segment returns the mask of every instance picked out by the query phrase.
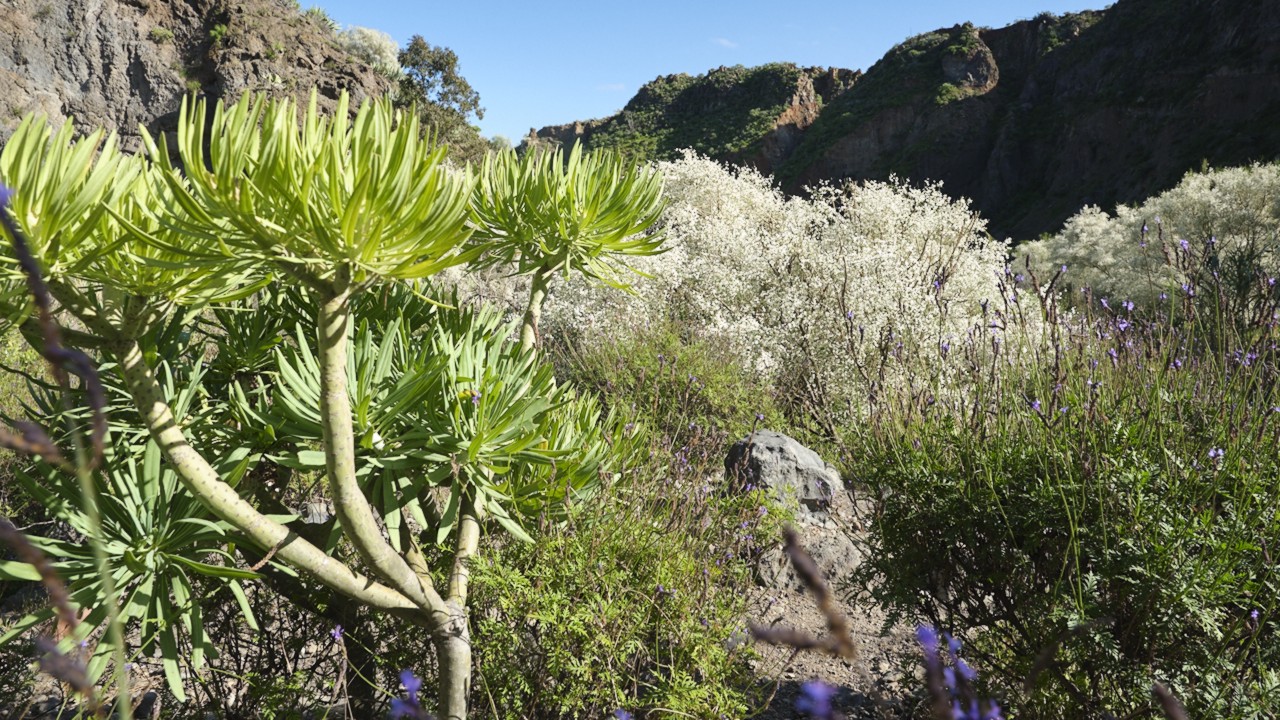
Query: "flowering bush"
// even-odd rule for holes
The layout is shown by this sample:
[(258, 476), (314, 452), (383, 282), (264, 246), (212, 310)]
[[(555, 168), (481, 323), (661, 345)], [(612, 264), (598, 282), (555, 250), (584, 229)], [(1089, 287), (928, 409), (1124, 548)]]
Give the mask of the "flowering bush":
[(1149, 304), (1171, 296), (1186, 295), (1195, 282), (1220, 281), (1223, 300), (1245, 313), (1260, 296), (1276, 292), (1274, 280), (1280, 273), (1280, 165), (1256, 165), (1188, 174), (1178, 186), (1135, 207), (1120, 206), (1113, 215), (1089, 206), (1070, 219), (1058, 235), (1022, 246), (1035, 265), (1052, 268), (1067, 264), (1072, 284), (1091, 288), (1096, 295), (1110, 295)]
[(349, 28), (338, 34), (338, 41), (347, 52), (364, 61), (385, 75), (394, 78), (398, 77), (401, 69), (398, 59), (399, 47), (390, 35), (379, 30), (357, 26)]
[(983, 393), (980, 412), (880, 418), (847, 429), (851, 474), (865, 478), (881, 501), (864, 562), (848, 588), (936, 625), (968, 628), (974, 653), (992, 672), (986, 682), (1022, 717), (1067, 718), (1131, 716), (1148, 707), (1151, 687), (1160, 682), (1185, 701), (1192, 717), (1245, 718), (1275, 716), (1280, 695), (1280, 643), (1276, 643), (1277, 578), (1272, 549), (1280, 544), (1280, 528), (1273, 500), (1280, 491), (1280, 394), (1272, 304), (1256, 325), (1239, 331), (1204, 314), (1185, 315), (1179, 322), (1125, 303), (1097, 304), (1061, 326), (1045, 361)]
[(897, 181), (815, 189), (810, 198), (787, 198), (754, 170), (734, 170), (688, 153), (683, 159), (661, 164), (668, 206), (657, 227), (666, 238), (664, 255), (636, 259), (634, 266), (650, 277), (637, 281), (630, 296), (607, 293), (582, 283), (554, 287), (548, 306), (549, 325), (578, 332), (586, 342), (662, 318), (732, 343), (753, 369), (775, 378), (794, 404), (828, 428), (864, 414), (869, 402), (888, 389), (920, 383), (933, 384), (930, 392), (947, 392), (956, 374), (945, 348), (986, 324), (983, 301), (1001, 301), (1006, 245), (985, 235), (985, 223), (962, 202), (951, 200), (935, 185), (916, 188)]

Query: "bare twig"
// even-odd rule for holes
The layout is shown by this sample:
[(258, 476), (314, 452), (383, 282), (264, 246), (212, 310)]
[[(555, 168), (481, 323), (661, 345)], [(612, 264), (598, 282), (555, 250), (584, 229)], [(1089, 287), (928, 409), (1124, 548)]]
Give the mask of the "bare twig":
[(788, 527), (783, 529), (784, 549), (803, 584), (814, 595), (817, 606), (826, 620), (829, 634), (822, 638), (816, 638), (791, 628), (775, 628), (749, 623), (749, 629), (753, 637), (762, 642), (799, 649), (815, 649), (848, 659), (856, 657), (857, 651), (851, 635), (847, 619), (837, 610), (831, 594), (814, 561), (800, 545), (794, 529)]

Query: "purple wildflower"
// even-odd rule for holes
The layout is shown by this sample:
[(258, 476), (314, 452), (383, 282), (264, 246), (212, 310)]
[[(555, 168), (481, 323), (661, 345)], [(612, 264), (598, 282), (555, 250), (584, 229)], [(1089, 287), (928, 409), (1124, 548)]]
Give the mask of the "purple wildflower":
[(633, 720), (633, 714), (625, 709), (617, 708), (612, 714), (616, 720)]
[(1038, 415), (1041, 411), (1041, 403), (1038, 399), (1034, 399), (1030, 401), (1030, 406)]
[(329, 633), (333, 640), (338, 641), (342, 640), (344, 629), (341, 624), (337, 624)]
[(1258, 609), (1253, 609), (1250, 613), (1250, 617), (1255, 623), (1259, 618), (1259, 614), (1260, 614)]
[(407, 699), (397, 698), (393, 699), (391, 705), (391, 718), (400, 718), (404, 717), (418, 719), (431, 717), (421, 708), (418, 696), (423, 682), (408, 669), (404, 669), (400, 675), (400, 680), (405, 689)]
[(1189, 248), (1189, 243), (1185, 238), (1179, 240), (1179, 245), (1183, 251), (1187, 251)]
[(1208, 453), (1208, 457), (1212, 460), (1221, 460), (1225, 454), (1223, 449), (1214, 447), (1210, 449)]
[(816, 680), (802, 684), (800, 696), (795, 700), (795, 709), (799, 712), (804, 713), (815, 719), (830, 720), (833, 716), (832, 700), (837, 691), (834, 687)]

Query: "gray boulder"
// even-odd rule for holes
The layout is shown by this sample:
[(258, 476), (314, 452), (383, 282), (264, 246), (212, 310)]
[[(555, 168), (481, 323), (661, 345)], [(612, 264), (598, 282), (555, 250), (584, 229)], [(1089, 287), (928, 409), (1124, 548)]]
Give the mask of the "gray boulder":
[[(801, 544), (817, 566), (822, 577), (829, 588), (838, 593), (845, 590), (850, 575), (863, 559), (862, 553), (853, 539), (842, 531), (813, 528), (801, 534)], [(755, 563), (755, 578), (758, 585), (775, 590), (800, 593), (805, 589), (790, 559), (781, 546), (776, 546), (765, 551)]]
[(733, 445), (725, 462), (726, 476), (732, 487), (745, 490), (764, 488), (773, 492), (778, 500), (796, 512), (797, 523), (805, 524), (824, 524), (831, 515), (833, 501), (844, 494), (840, 474), (815, 452), (787, 435), (767, 430), (759, 430)]

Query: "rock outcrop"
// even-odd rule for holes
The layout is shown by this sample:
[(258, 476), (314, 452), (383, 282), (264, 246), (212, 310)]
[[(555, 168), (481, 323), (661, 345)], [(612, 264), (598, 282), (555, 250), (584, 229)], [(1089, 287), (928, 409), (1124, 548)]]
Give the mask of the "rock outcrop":
[[(725, 462), (726, 480), (731, 488), (741, 491), (764, 489), (793, 514), (797, 533), (803, 546), (814, 560), (826, 582), (833, 587), (841, 587), (863, 558), (855, 538), (855, 528), (862, 527), (871, 510), (869, 502), (855, 503), (836, 469), (811, 449), (788, 436), (768, 430), (758, 430), (732, 445)], [(761, 586), (775, 590), (803, 591), (804, 587), (790, 559), (779, 545), (762, 552), (756, 564), (756, 578)]]
[(333, 28), (319, 13), (305, 13), (289, 0), (0, 0), (0, 142), (7, 138), (23, 115), (32, 111), (44, 112), (59, 123), (70, 117), (82, 131), (101, 125), (119, 131), (125, 149), (137, 149), (140, 144), (139, 124), (156, 133), (171, 127), (181, 97), (190, 91), (216, 98), (234, 98), (247, 89), (303, 95), (316, 85), (323, 104), (329, 108), (344, 88), (357, 100), (389, 90), (390, 80), (346, 52), (339, 44)]
[(791, 64), (782, 63), (751, 68), (721, 67), (696, 77), (684, 74), (661, 76), (643, 86), (620, 113), (606, 118), (531, 129), (520, 148), (570, 146), (577, 141), (590, 148), (616, 148), (644, 159), (671, 159), (688, 146), (719, 159), (750, 165), (769, 172), (787, 158), (799, 144), (805, 129), (818, 118), (822, 106), (853, 86), (860, 73), (839, 68), (801, 68)]
[(1027, 238), (1054, 229), (1083, 206), (1135, 202), (1175, 185), (1189, 169), (1280, 159), (1280, 47), (1273, 39), (1280, 30), (1280, 5), (1242, 0), (1171, 0), (1162, 3), (1122, 0), (1105, 11), (1061, 16), (1044, 15), (1000, 29), (954, 28), (911, 39), (876, 64), (854, 90), (825, 110), (779, 175), (794, 190), (824, 179), (883, 179), (892, 173), (915, 180), (941, 180), (950, 194), (972, 198), (996, 234)]

